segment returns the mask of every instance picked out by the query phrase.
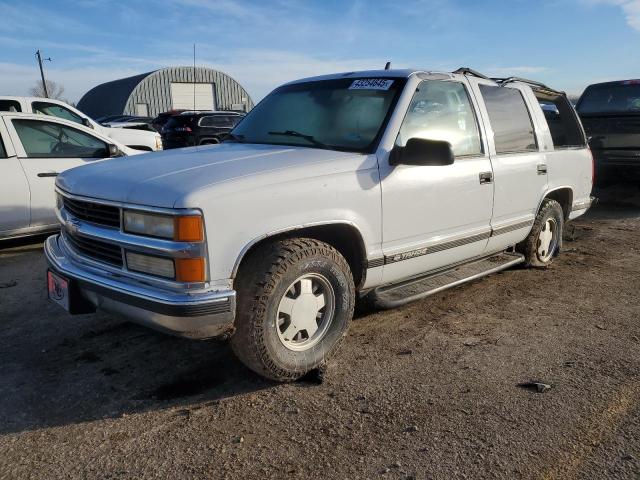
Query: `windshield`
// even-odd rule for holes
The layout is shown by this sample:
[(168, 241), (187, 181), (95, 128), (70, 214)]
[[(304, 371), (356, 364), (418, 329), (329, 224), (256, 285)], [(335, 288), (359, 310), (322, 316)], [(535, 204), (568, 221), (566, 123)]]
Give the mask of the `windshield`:
[(365, 79), (341, 79), (318, 81), (286, 85), (275, 90), (256, 106), (231, 133), (231, 140), (248, 143), (291, 145), (359, 152), (371, 152), (381, 135), (406, 80), (405, 78)]
[(577, 109), (579, 113), (584, 114), (611, 113), (640, 113), (640, 81), (628, 81), (612, 84), (608, 84), (596, 85), (588, 87), (578, 104)]

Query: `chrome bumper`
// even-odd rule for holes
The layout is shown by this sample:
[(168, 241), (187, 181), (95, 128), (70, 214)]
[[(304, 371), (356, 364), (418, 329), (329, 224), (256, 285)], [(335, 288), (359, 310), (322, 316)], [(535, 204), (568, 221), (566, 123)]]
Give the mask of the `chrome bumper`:
[(75, 282), (80, 296), (98, 309), (121, 315), (134, 322), (168, 333), (185, 337), (202, 339), (221, 336), (232, 331), (235, 311), (235, 290), (210, 291), (212, 290), (176, 292), (167, 291), (130, 281), (125, 277), (108, 272), (99, 272), (94, 268), (87, 267), (75, 261), (66, 254), (61, 242), (60, 234), (47, 238), (44, 249), (47, 260), (52, 270)]

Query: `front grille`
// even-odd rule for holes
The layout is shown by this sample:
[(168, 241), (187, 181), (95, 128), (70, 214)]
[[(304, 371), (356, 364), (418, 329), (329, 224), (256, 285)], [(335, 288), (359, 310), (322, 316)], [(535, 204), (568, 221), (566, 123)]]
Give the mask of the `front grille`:
[(80, 254), (95, 260), (119, 267), (123, 266), (121, 250), (119, 246), (87, 237), (75, 235), (65, 232), (64, 238), (71, 247)]
[(96, 224), (112, 227), (120, 228), (120, 209), (117, 207), (84, 201), (63, 197), (64, 208), (73, 216), (82, 220)]

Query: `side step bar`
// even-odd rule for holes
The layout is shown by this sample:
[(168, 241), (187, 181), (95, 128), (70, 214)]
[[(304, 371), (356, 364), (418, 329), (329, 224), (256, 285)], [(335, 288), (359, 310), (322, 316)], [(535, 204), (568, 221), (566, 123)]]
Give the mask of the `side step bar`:
[(421, 299), (439, 292), (511, 267), (524, 262), (524, 255), (517, 253), (503, 252), (492, 256), (474, 260), (446, 269), (429, 273), (422, 276), (403, 281), (399, 283), (376, 288), (371, 294), (374, 305), (378, 308), (386, 309), (400, 306), (413, 301)]

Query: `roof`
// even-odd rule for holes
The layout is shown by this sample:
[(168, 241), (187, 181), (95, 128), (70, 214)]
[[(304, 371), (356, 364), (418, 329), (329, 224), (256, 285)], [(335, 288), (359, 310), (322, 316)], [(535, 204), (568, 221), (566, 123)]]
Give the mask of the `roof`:
[(78, 109), (92, 117), (122, 114), (125, 108), (126, 103), (133, 89), (145, 78), (155, 72), (156, 70), (125, 78), (104, 83), (97, 86), (88, 91), (80, 100), (77, 105)]

